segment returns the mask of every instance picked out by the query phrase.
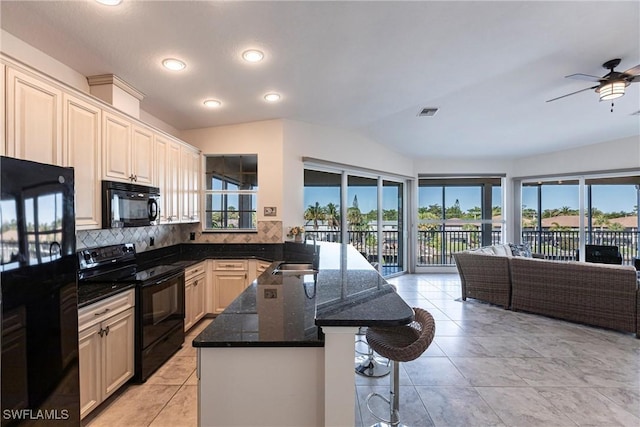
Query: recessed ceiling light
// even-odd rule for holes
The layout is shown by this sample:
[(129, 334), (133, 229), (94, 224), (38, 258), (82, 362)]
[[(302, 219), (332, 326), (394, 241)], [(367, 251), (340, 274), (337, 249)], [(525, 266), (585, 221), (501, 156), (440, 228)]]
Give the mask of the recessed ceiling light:
[(123, 0), (96, 0), (98, 3), (109, 6), (116, 6), (123, 2), (121, 1)]
[(264, 57), (264, 53), (261, 51), (253, 49), (243, 51), (242, 55), (243, 59), (247, 61), (248, 62), (257, 62), (261, 61)]
[(203, 102), (205, 106), (209, 107), (210, 108), (216, 108), (221, 106), (222, 105), (221, 101), (214, 99), (208, 99)]
[(186, 64), (182, 61), (177, 59), (171, 58), (167, 58), (162, 61), (163, 66), (168, 69), (174, 71), (178, 71), (182, 70), (186, 68)]
[(276, 102), (280, 100), (281, 99), (281, 95), (277, 93), (273, 92), (272, 92), (264, 95), (264, 99), (268, 102)]

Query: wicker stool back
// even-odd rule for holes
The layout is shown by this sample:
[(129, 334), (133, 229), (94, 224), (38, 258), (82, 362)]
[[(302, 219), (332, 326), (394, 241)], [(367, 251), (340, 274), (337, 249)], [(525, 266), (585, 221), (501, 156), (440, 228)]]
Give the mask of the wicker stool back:
[(384, 328), (368, 327), (366, 335), (367, 341), (374, 351), (383, 356), (395, 361), (404, 362), (410, 361), (419, 357), (428, 347), (432, 342), (435, 332), (435, 322), (431, 314), (426, 310), (419, 308), (413, 308), (415, 313), (414, 321), (407, 325)]

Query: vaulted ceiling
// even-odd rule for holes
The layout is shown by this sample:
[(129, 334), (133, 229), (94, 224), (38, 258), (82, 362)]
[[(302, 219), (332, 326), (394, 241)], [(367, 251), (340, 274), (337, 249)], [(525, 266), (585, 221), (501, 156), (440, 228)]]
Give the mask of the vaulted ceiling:
[[(320, 2), (138, 1), (125, 0), (113, 8), (89, 0), (75, 1), (1, 1), (1, 28), (84, 75), (115, 74), (145, 94), (142, 109), (180, 130), (279, 118), (303, 121), (358, 132), (409, 157), (518, 157), (640, 135), (640, 82), (630, 85), (625, 96), (616, 100), (614, 109), (591, 90), (549, 103), (544, 101), (588, 87), (593, 83), (563, 77), (578, 72), (602, 77), (606, 72), (601, 63), (613, 58), (622, 58), (618, 72), (640, 64), (640, 1), (566, 1), (551, 2), (525, 1)], [(241, 58), (241, 53), (250, 47), (262, 50), (266, 56), (261, 63), (247, 64)], [(178, 57), (188, 64), (182, 72), (169, 72), (160, 65), (163, 58)], [(264, 103), (263, 95), (272, 90), (282, 94), (280, 103)], [(212, 110), (202, 105), (206, 98), (220, 99), (222, 106)], [(440, 109), (434, 117), (417, 117), (425, 106)]]

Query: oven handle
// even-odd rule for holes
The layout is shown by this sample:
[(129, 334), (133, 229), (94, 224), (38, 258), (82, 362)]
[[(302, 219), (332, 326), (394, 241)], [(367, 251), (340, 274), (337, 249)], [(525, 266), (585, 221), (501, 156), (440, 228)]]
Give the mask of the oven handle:
[(166, 282), (174, 280), (178, 278), (180, 278), (180, 276), (184, 276), (184, 270), (175, 273), (156, 282), (153, 282), (143, 286), (144, 287), (156, 286), (165, 285)]

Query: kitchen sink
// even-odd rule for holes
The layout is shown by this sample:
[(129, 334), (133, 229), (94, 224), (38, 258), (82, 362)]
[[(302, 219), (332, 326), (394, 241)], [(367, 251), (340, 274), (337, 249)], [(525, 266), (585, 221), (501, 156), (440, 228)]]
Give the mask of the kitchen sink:
[(281, 263), (274, 269), (273, 274), (292, 274), (299, 275), (310, 274), (314, 274), (318, 271), (314, 269), (312, 263)]

